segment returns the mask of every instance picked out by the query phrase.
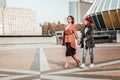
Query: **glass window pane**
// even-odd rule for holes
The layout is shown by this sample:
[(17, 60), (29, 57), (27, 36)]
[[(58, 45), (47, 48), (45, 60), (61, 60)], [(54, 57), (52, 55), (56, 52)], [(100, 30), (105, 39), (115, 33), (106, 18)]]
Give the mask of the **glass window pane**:
[(6, 5), (6, 1), (4, 0), (0, 0), (0, 7), (5, 7)]
[(118, 8), (120, 8), (120, 0), (118, 0), (119, 2)]
[(99, 23), (95, 14), (93, 17), (94, 22), (96, 26), (95, 26), (97, 30), (101, 30)]
[(112, 29), (113, 28), (112, 24), (108, 11), (106, 11), (102, 13), (102, 15), (104, 19), (106, 26), (108, 29)]
[(102, 10), (103, 6), (105, 0), (102, 0), (100, 3), (96, 12), (100, 12)]
[(93, 3), (95, 0), (82, 0), (80, 1), (87, 2)]
[(119, 17), (120, 15), (120, 8), (118, 11)]
[(120, 9), (118, 11), (118, 15), (119, 17), (118, 17), (120, 21)]
[(111, 0), (105, 0), (105, 4), (103, 10), (104, 11), (109, 9), (109, 7)]
[(74, 15), (75, 7), (74, 2), (70, 1), (72, 2), (69, 2), (69, 15)]
[(98, 0), (96, 3), (96, 4), (91, 12), (91, 13), (95, 13), (96, 10), (101, 0)]
[(93, 21), (94, 26), (94, 30), (97, 30), (96, 26), (97, 26), (93, 19), (93, 16), (91, 16), (91, 17)]
[(90, 15), (90, 14), (94, 13), (94, 9), (98, 1), (94, 1), (94, 2), (91, 7), (90, 7), (85, 15), (86, 16)]
[(112, 10), (111, 12), (110, 10), (111, 19), (113, 24), (115, 28), (118, 28), (120, 25), (119, 19), (118, 18), (117, 11), (116, 10)]
[(112, 0), (112, 5), (111, 3), (110, 9), (116, 9), (117, 8), (118, 0)]
[(101, 13), (97, 15), (98, 19), (102, 29), (106, 29), (106, 27), (102, 16)]

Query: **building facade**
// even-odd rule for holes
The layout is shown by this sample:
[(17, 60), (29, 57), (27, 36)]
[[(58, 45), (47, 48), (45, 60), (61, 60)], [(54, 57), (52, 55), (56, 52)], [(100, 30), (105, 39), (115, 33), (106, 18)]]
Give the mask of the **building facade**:
[(0, 35), (42, 35), (42, 27), (39, 26), (41, 25), (37, 23), (36, 18), (36, 13), (30, 9), (20, 8), (11, 8), (7, 7), (5, 8), (0, 8), (0, 12), (1, 22), (2, 22), (0, 26)]
[[(6, 6), (6, 0), (0, 0), (0, 8), (5, 8)], [(2, 29), (2, 11), (0, 11), (0, 34), (1, 34), (3, 30)], [(1, 30), (2, 30), (2, 31), (1, 32)]]
[(104, 37), (102, 36), (110, 36), (108, 35), (112, 36), (109, 38), (117, 41), (115, 42), (120, 42), (120, 0), (95, 0), (95, 1), (91, 7), (86, 14), (85, 17), (91, 17), (93, 21), (95, 27), (95, 31), (100, 33), (98, 34), (100, 35), (97, 35), (99, 38), (101, 35), (103, 39)]
[(95, 0), (80, 0), (83, 2), (93, 3)]
[(91, 17), (93, 20), (94, 24), (96, 28), (96, 30), (100, 31), (104, 31), (108, 30), (106, 31), (111, 30), (120, 30), (120, 0), (96, 0), (93, 4), (92, 6), (88, 11), (85, 16), (86, 17)]
[(72, 15), (75, 19), (75, 23), (78, 24), (83, 22), (84, 18), (85, 15), (88, 10), (91, 6), (93, 2), (92, 3), (93, 0), (92, 1), (84, 0), (70, 0), (69, 3), (69, 15)]
[(72, 15), (74, 17), (75, 21), (75, 23), (79, 23), (80, 21), (79, 22), (80, 18), (80, 13), (79, 15), (80, 11), (80, 5), (79, 0), (77, 1), (69, 1), (69, 15)]
[(6, 0), (0, 0), (0, 8), (6, 7)]
[(3, 30), (2, 23), (2, 10), (0, 10), (0, 34), (3, 34)]

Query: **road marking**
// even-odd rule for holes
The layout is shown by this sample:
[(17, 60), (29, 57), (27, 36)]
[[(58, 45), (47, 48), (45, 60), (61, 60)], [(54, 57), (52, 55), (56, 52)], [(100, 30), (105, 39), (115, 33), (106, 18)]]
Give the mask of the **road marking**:
[(40, 71), (43, 71), (50, 70), (50, 69), (47, 59), (43, 50), (43, 48), (40, 48)]
[(63, 76), (59, 76), (49, 75), (41, 75), (41, 78), (49, 79), (54, 80), (111, 80), (109, 79), (101, 79), (93, 78), (95, 79), (91, 78), (86, 78), (74, 77)]
[(9, 69), (0, 69), (0, 71), (4, 72), (8, 72), (21, 73), (26, 74), (39, 75), (40, 73), (41, 72), (33, 71), (25, 70), (21, 70)]
[[(83, 68), (82, 70), (81, 68), (64, 69), (66, 70), (56, 71), (56, 72), (51, 72), (47, 74), (63, 74), (64, 73), (65, 74), (65, 73), (72, 73), (72, 72), (76, 72), (76, 71), (84, 71), (84, 70), (87, 70), (90, 69), (89, 67)], [(112, 64), (120, 63), (120, 60), (112, 61), (111, 62), (105, 62), (105, 63), (96, 64), (94, 68), (101, 67), (101, 66), (112, 65)], [(77, 73), (75, 73), (76, 75)], [(79, 72), (78, 72), (79, 73)], [(81, 73), (81, 72), (80, 72)]]

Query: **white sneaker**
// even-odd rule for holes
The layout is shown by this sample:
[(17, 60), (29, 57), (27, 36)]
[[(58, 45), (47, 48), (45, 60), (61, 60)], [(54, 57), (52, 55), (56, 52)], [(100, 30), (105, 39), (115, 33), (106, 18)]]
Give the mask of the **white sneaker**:
[(95, 66), (93, 63), (88, 66), (91, 68), (95, 67)]
[(80, 68), (85, 68), (86, 66), (83, 62), (80, 66)]

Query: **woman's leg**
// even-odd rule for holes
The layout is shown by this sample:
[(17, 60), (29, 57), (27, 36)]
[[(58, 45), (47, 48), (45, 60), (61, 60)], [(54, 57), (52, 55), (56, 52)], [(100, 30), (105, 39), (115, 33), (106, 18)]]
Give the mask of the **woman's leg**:
[(70, 56), (68, 56), (66, 57), (66, 61), (64, 67), (64, 68), (68, 68), (69, 66)]
[(83, 48), (85, 49), (83, 49), (82, 59), (82, 63), (85, 64), (86, 62), (86, 57), (88, 49)]
[(90, 55), (91, 63), (94, 63), (94, 59), (93, 48), (90, 48), (89, 51)]
[(81, 68), (85, 68), (86, 67), (85, 63), (86, 65), (86, 57), (88, 49), (87, 47), (87, 49), (85, 48), (83, 49), (82, 60), (82, 64), (80, 66)]
[(70, 52), (70, 43), (66, 43), (66, 61), (64, 67), (64, 68), (68, 68), (69, 66), (70, 57), (69, 52), (70, 54), (69, 50)]
[(80, 60), (76, 57), (78, 56), (74, 55), (72, 57), (75, 61), (77, 64), (78, 67), (80, 64)]
[(89, 51), (90, 55), (91, 63), (89, 66), (90, 68), (94, 67), (94, 57), (93, 48), (90, 48)]

